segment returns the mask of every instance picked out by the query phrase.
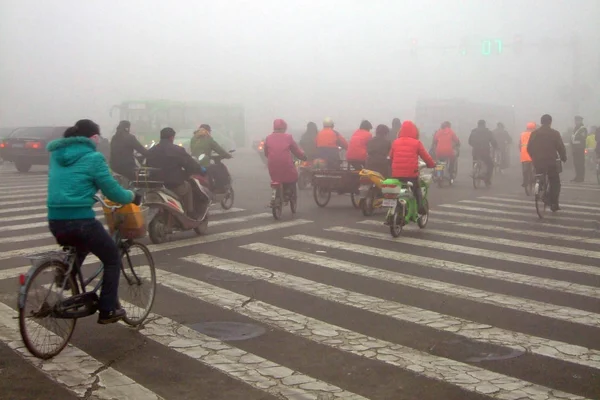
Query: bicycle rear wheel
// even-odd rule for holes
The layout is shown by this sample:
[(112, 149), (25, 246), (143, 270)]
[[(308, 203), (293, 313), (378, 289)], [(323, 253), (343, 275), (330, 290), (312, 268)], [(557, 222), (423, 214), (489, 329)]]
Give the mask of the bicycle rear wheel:
[(156, 290), (156, 275), (154, 261), (148, 248), (143, 244), (137, 242), (133, 242), (127, 246), (122, 255), (122, 267), (119, 285), (119, 296), (122, 301), (121, 305), (128, 314), (123, 321), (132, 326), (136, 326), (142, 323), (147, 317), (151, 310), (155, 298)]
[[(23, 302), (19, 307), (19, 327), (21, 336), (26, 347), (32, 355), (41, 359), (49, 359), (60, 353), (67, 345), (75, 329), (76, 319), (57, 318), (54, 313), (56, 306), (69, 297), (79, 294), (79, 288), (72, 275), (67, 276), (64, 292), (56, 284), (62, 285), (68, 268), (64, 263), (54, 260), (49, 260), (39, 266), (33, 273), (26, 284)], [(39, 343), (36, 341), (42, 336)]]
[(536, 182), (535, 187), (535, 205), (537, 214), (540, 219), (543, 219), (545, 214), (546, 206), (545, 202), (547, 187), (543, 182)]

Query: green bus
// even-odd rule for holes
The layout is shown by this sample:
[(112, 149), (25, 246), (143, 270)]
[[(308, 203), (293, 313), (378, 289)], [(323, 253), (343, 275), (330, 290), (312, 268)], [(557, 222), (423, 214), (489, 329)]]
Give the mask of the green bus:
[(227, 149), (245, 146), (246, 142), (244, 108), (240, 105), (231, 105), (205, 102), (186, 102), (163, 100), (142, 100), (140, 101), (125, 101), (118, 105), (113, 106), (110, 112), (111, 118), (116, 110), (120, 120), (129, 120), (132, 125), (132, 132), (136, 134), (141, 143), (147, 145), (154, 141), (159, 141), (159, 131), (165, 127), (172, 127), (177, 133), (176, 140), (178, 144), (187, 147), (194, 131), (203, 123), (211, 125), (212, 134), (216, 141)]

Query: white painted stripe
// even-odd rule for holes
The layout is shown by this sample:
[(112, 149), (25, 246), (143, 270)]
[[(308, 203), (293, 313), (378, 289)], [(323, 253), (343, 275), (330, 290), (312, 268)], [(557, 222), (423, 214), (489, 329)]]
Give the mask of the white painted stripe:
[(23, 207), (0, 209), (0, 214), (4, 214), (16, 212), (32, 211), (41, 210), (46, 210), (47, 208), (46, 204), (42, 204), (42, 205), (31, 206)]
[[(600, 259), (600, 252), (589, 250), (560, 246), (542, 244), (508, 239), (497, 237), (485, 236), (481, 234), (474, 235), (462, 233), (455, 231), (438, 230), (434, 229), (427, 229), (428, 233), (446, 237), (469, 240), (475, 242), (486, 243), (514, 247), (560, 254), (565, 254), (596, 259)], [(381, 221), (367, 220), (358, 223), (378, 226), (382, 226)], [(527, 235), (525, 232), (519, 234)], [(599, 274), (600, 268), (597, 268)]]
[[(500, 294), (430, 279), (414, 277), (409, 275), (398, 274), (398, 279), (402, 278), (403, 284), (434, 292), (439, 291), (459, 298), (528, 313), (558, 320), (595, 327), (600, 327), (600, 314), (576, 309), (513, 296)], [(339, 242), (302, 235), (296, 235), (287, 238), (305, 243), (359, 253), (372, 256), (402, 261), (401, 254), (365, 246), (359, 246), (349, 243)], [(394, 273), (386, 272), (392, 277)]]
[[(435, 215), (435, 219), (437, 222), (439, 216), (455, 217), (458, 218), (479, 220), (483, 222), (508, 223), (524, 224), (528, 226), (532, 226), (532, 222), (527, 220), (495, 217), (485, 215), (481, 215), (469, 213), (458, 213), (436, 209), (431, 212)], [(565, 236), (571, 236), (574, 231), (579, 234), (594, 233), (600, 233), (600, 231), (594, 228), (590, 228), (560, 225), (553, 222), (536, 221), (534, 226), (543, 225), (544, 227), (561, 229), (569, 232), (562, 235)], [(499, 225), (493, 224), (489, 226), (496, 227)], [(588, 239), (592, 244), (594, 239)]]
[[(575, 205), (583, 205), (596, 206), (600, 205), (599, 201), (594, 202), (590, 202), (578, 200), (574, 200), (570, 199), (568, 204)], [(527, 197), (523, 194), (508, 193), (504, 194), (498, 195), (500, 197), (521, 198), (527, 198), (532, 199), (529, 197)], [(565, 193), (561, 193), (561, 199), (565, 197)]]
[[(458, 203), (467, 204), (471, 204), (479, 206), (484, 206), (498, 208), (500, 209), (505, 208), (519, 210), (535, 210), (534, 202), (531, 202), (529, 206), (509, 204), (502, 202), (479, 201), (475, 200), (462, 200)], [(572, 215), (589, 216), (585, 219), (592, 219), (599, 214), (598, 212), (590, 211), (586, 211), (562, 210), (557, 214), (552, 217), (559, 217), (563, 216), (567, 218), (571, 218), (571, 213)]]
[(366, 400), (366, 398), (275, 363), (256, 355), (230, 345), (217, 339), (204, 335), (173, 320), (159, 315), (150, 314), (143, 326), (138, 332), (149, 339), (225, 374), (239, 381), (279, 398), (292, 400), (325, 398), (330, 399), (341, 399)]
[(416, 239), (403, 237), (397, 238), (393, 238), (388, 234), (374, 232), (341, 227), (334, 227), (325, 229), (327, 231), (342, 233), (380, 240), (388, 241), (422, 247), (431, 248), (458, 253), (499, 260), (527, 264), (544, 268), (551, 268), (594, 275), (600, 275), (600, 268), (593, 266), (572, 263), (554, 260), (549, 260), (523, 255), (517, 255), (504, 252), (482, 249), (427, 240)]
[[(499, 270), (489, 269), (474, 265), (455, 262), (410, 254), (331, 240), (301, 235), (296, 235), (285, 238), (300, 242), (334, 248), (406, 263), (447, 271), (452, 271), (463, 274), (489, 279), (493, 279), (551, 290), (594, 298), (600, 298), (600, 288), (596, 287), (577, 284), (569, 282)], [(449, 288), (444, 291), (450, 293), (452, 287), (461, 288), (460, 293), (467, 293), (466, 299), (474, 299), (469, 294), (475, 289), (449, 284)], [(475, 300), (489, 296), (484, 291), (480, 291)], [(440, 283), (432, 280), (432, 286), (439, 287)], [(425, 278), (417, 278), (411, 277), (411, 279), (428, 280)], [(505, 302), (499, 302), (504, 306)], [(513, 299), (510, 303), (515, 304)]]
[(230, 218), (213, 221), (209, 219), (209, 227), (222, 225), (236, 223), (240, 223), (249, 222), (254, 220), (261, 219), (273, 216), (269, 213), (260, 213), (258, 214), (254, 214), (246, 216), (234, 218)]
[(12, 186), (6, 186), (0, 187), (0, 190), (5, 191), (9, 191), (19, 193), (29, 192), (39, 190), (47, 190), (47, 184), (32, 184), (34, 185)]
[(450, 384), (474, 393), (483, 394), (495, 399), (513, 399), (537, 396), (546, 400), (561, 400), (567, 399), (587, 400), (581, 397), (569, 394), (453, 360), (436, 356), (404, 346), (377, 339), (260, 301), (254, 300), (248, 302), (248, 297), (197, 280), (157, 269), (157, 281), (162, 285), (192, 298), (200, 300), (243, 315), (273, 327), (335, 349), (386, 363), (425, 377)]
[(21, 274), (25, 274), (30, 268), (30, 266), (21, 266), (23, 267), (19, 267), (13, 268), (0, 270), (0, 280), (13, 279), (17, 277)]
[[(477, 207), (471, 207), (458, 204), (442, 204), (435, 207), (451, 208), (454, 210), (459, 210), (470, 211), (494, 214), (511, 215), (529, 217), (534, 221), (540, 220), (536, 213), (534, 204), (531, 208), (532, 212), (527, 212), (529, 213), (505, 210), (501, 210), (496, 208), (492, 209)], [(566, 220), (576, 222), (583, 222), (592, 223), (597, 221), (592, 220), (589, 218), (579, 218), (563, 215), (563, 216), (556, 214), (548, 214), (544, 217), (549, 221)], [(434, 210), (432, 214), (436, 211)]]
[(593, 192), (600, 191), (600, 188), (596, 187), (588, 186), (580, 186), (566, 185), (562, 184), (561, 187), (562, 189), (575, 190), (585, 191), (589, 191)]
[[(309, 220), (297, 219), (299, 220), (288, 221), (249, 228), (208, 235), (173, 241), (161, 244), (152, 244), (147, 247), (153, 252), (163, 251), (215, 242), (224, 240), (267, 232), (279, 229), (292, 228), (305, 224), (314, 222)], [(53, 245), (41, 246), (30, 249), (18, 249), (4, 252), (0, 252), (0, 260), (16, 257), (22, 257), (47, 251), (56, 250), (60, 249), (58, 245)], [(95, 256), (91, 255), (85, 259), (84, 265), (100, 261)], [(140, 254), (131, 252), (135, 255)]]
[(490, 230), (509, 233), (513, 234), (533, 236), (537, 238), (545, 238), (580, 243), (585, 243), (600, 244), (600, 239), (590, 238), (582, 236), (567, 235), (563, 233), (552, 233), (539, 230), (522, 230), (502, 227), (495, 224), (484, 224), (466, 223), (440, 218), (440, 212), (435, 212), (435, 223), (451, 224), (456, 227), (460, 227), (485, 230), (490, 231)]
[[(27, 242), (35, 240), (48, 239), (53, 237), (51, 233), (40, 233), (38, 234), (33, 234), (22, 236), (12, 236), (0, 238), (0, 244)], [(44, 223), (44, 226), (47, 226), (47, 223)], [(3, 230), (0, 228), (0, 232)]]
[[(203, 254), (184, 258), (184, 260), (197, 263), (208, 267), (251, 277), (276, 285), (304, 293), (326, 300), (335, 302), (395, 319), (455, 334), (483, 343), (494, 344), (521, 350), (526, 350), (535, 354), (552, 357), (561, 360), (600, 369), (600, 351), (587, 349), (581, 346), (573, 346), (582, 357), (576, 357), (561, 353), (558, 349), (569, 349), (572, 345), (502, 329), (472, 321), (402, 304), (320, 283), (284, 273)], [(323, 267), (393, 283), (404, 284), (406, 276), (352, 263), (342, 262), (330, 258), (292, 251), (282, 248), (259, 243), (241, 247), (272, 255), (300, 261)], [(439, 293), (440, 288), (429, 287), (425, 290)]]
[[(209, 215), (218, 215), (227, 214), (245, 211), (245, 209), (237, 208), (232, 208), (228, 210), (220, 209), (212, 210), (209, 210)], [(210, 221), (209, 224), (210, 226)]]
[(25, 198), (27, 199), (17, 200), (0, 201), (0, 206), (4, 206), (11, 205), (20, 204), (39, 203), (45, 205), (46, 203), (46, 196), (44, 193), (43, 197), (41, 196), (35, 196), (35, 198), (31, 198), (30, 199), (31, 195), (24, 195), (8, 196), (5, 198), (11, 198), (16, 199), (21, 198)]
[[(15, 221), (34, 219), (43, 218), (47, 218), (48, 213), (47, 212), (32, 214), (18, 215), (6, 217), (0, 217), (0, 223)], [(101, 208), (96, 207), (92, 209), (95, 211), (97, 217), (103, 215)], [(0, 225), (0, 232), (3, 228)]]
[(20, 230), (31, 229), (43, 227), (48, 227), (48, 222), (46, 219), (45, 221), (27, 224), (14, 225), (4, 226), (0, 226), (0, 232), (4, 232)]
[(161, 397), (114, 369), (103, 364), (75, 346), (69, 345), (57, 356), (50, 360), (41, 360), (31, 355), (25, 348), (20, 336), (18, 325), (15, 321), (18, 315), (16, 311), (0, 302), (0, 340), (7, 345), (40, 371), (57, 383), (75, 393), (77, 397), (84, 398), (90, 397), (101, 399), (122, 398), (135, 399), (162, 399)]
[[(527, 204), (529, 205), (533, 203), (533, 199), (527, 200), (510, 199), (499, 197), (494, 197), (483, 196), (476, 198), (479, 199), (498, 201), (504, 202), (515, 203)], [(594, 207), (581, 205), (571, 204), (566, 204), (561, 202), (560, 205), (561, 208), (570, 209), (568, 208), (579, 209), (591, 210), (593, 211), (600, 212), (600, 207)]]

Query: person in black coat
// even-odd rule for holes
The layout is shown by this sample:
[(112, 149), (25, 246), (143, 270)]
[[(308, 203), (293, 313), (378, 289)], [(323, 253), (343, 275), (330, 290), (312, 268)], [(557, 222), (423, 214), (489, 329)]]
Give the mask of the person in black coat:
[(385, 125), (382, 124), (377, 126), (375, 136), (367, 142), (367, 153), (366, 168), (378, 172), (386, 178), (390, 176), (390, 161), (388, 158), (391, 147), (391, 141), (389, 138), (390, 129)]
[(147, 154), (147, 150), (137, 139), (134, 135), (130, 133), (130, 127), (131, 125), (129, 121), (121, 121), (118, 126), (115, 134), (112, 138), (110, 144), (110, 167), (114, 172), (124, 176), (129, 180), (135, 180), (135, 171), (137, 167), (134, 156), (134, 151), (139, 152), (144, 158)]

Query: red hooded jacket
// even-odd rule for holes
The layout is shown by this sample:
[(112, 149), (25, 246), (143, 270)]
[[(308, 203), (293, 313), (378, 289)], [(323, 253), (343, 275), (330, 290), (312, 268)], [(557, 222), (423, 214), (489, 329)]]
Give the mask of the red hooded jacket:
[(368, 141), (372, 138), (372, 134), (366, 130), (358, 129), (352, 136), (349, 142), (348, 149), (346, 155), (347, 160), (354, 161), (366, 161), (367, 157), (367, 145)]
[(433, 140), (436, 144), (434, 149), (436, 158), (453, 158), (455, 155), (454, 146), (460, 143), (458, 138), (454, 131), (450, 128), (445, 128), (438, 130), (434, 136)]
[(298, 181), (298, 173), (292, 155), (298, 158), (304, 158), (304, 152), (298, 146), (291, 135), (286, 133), (272, 133), (265, 139), (264, 146), (264, 152), (267, 158), (267, 163), (270, 176), (272, 182), (285, 183), (292, 183)]
[(393, 143), (390, 152), (390, 156), (392, 167), (392, 177), (397, 178), (415, 178), (419, 176), (418, 160), (420, 156), (429, 168), (433, 168), (435, 163), (418, 138), (418, 131), (415, 125), (410, 121), (405, 121), (402, 125), (398, 138)]

